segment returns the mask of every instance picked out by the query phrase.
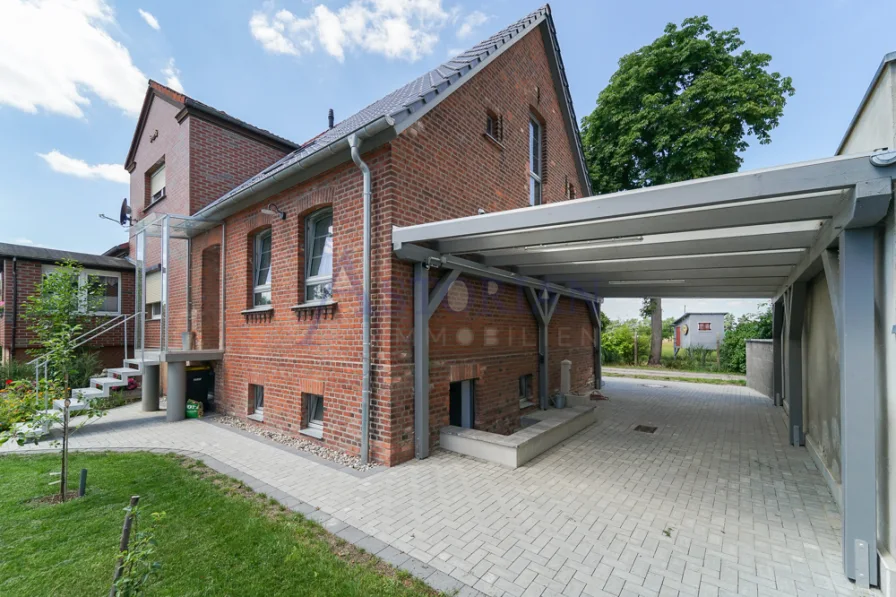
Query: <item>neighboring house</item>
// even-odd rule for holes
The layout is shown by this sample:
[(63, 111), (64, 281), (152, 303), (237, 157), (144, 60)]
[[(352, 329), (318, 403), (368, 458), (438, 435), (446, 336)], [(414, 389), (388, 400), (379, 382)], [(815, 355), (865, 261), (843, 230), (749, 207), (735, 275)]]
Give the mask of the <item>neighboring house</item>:
[(674, 321), (674, 337), (673, 344), (675, 355), (681, 349), (697, 348), (715, 350), (719, 348), (724, 336), (724, 318), (727, 313), (686, 313)]
[[(0, 320), (0, 345), (3, 361), (13, 357), (17, 360), (27, 361), (33, 358), (29, 351), (38, 347), (24, 317), (24, 305), (30, 296), (34, 295), (43, 275), (65, 259), (79, 262), (85, 268), (81, 283), (86, 283), (89, 277), (93, 277), (101, 283), (104, 293), (102, 311), (85, 327), (85, 331), (121, 314), (133, 314), (135, 309), (134, 282), (134, 265), (124, 258), (79, 253), (38, 247), (0, 243), (0, 302), (4, 303)], [(124, 329), (123, 325), (99, 336), (86, 345), (91, 349), (97, 351), (105, 366), (120, 364), (124, 353)], [(129, 345), (133, 349), (132, 336)]]
[[(545, 6), (471, 49), (327, 129), (299, 147), (151, 81), (127, 162), (136, 234), (164, 229), (164, 213), (191, 217), (168, 219), (171, 236), (167, 297), (161, 286), (159, 238), (148, 238), (146, 251), (147, 347), (163, 343), (155, 322), (167, 322), (168, 347), (181, 349), (184, 331), (188, 347), (214, 357), (217, 409), (290, 433), (302, 433), (329, 447), (354, 454), (361, 452), (363, 371), (362, 363), (364, 178), (351, 153), (349, 137), (356, 134), (361, 148), (356, 157), (370, 169), (372, 200), (371, 260), (372, 312), (369, 446), (371, 459), (393, 466), (414, 456), (414, 411), (412, 265), (393, 258), (391, 228), (571, 199), (591, 193), (575, 117), (549, 7)], [(537, 323), (521, 288), (460, 276), (430, 321), (430, 444), (437, 444), (440, 427), (455, 421), (460, 396), (473, 397), (473, 427), (505, 434), (515, 431), (538, 383)], [(560, 388), (560, 361), (572, 360), (575, 388), (593, 383), (595, 347), (587, 303), (563, 297), (556, 306), (549, 339), (548, 388)], [(131, 236), (131, 258), (139, 258), (137, 237)]]

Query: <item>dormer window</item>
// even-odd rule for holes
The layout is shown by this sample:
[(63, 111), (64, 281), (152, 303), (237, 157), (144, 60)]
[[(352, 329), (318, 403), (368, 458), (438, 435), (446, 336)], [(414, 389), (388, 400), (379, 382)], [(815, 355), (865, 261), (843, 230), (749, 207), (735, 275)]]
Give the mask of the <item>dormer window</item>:
[(150, 176), (150, 204), (154, 203), (162, 199), (166, 196), (166, 169), (164, 163), (154, 170)]

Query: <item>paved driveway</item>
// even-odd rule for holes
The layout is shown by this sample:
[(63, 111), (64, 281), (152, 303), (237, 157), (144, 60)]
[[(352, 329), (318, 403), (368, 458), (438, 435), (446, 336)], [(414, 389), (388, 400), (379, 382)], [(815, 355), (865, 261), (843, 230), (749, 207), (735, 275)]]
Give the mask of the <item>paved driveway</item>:
[[(84, 430), (72, 441), (75, 447), (137, 447), (193, 450), (275, 488), (275, 496), (309, 503), (328, 527), (345, 530), (345, 523), (390, 546), (383, 554), (392, 559), (399, 549), (442, 573), (431, 577), (461, 583), (490, 595), (692, 596), (719, 595), (785, 596), (858, 594), (841, 574), (838, 510), (807, 450), (788, 447), (783, 416), (768, 400), (746, 388), (611, 378), (604, 391), (611, 399), (598, 405), (598, 423), (520, 469), (512, 470), (439, 451), (430, 458), (360, 476), (201, 420), (167, 424), (158, 414), (146, 415), (128, 406)], [(638, 424), (657, 426), (653, 435), (632, 430)]]

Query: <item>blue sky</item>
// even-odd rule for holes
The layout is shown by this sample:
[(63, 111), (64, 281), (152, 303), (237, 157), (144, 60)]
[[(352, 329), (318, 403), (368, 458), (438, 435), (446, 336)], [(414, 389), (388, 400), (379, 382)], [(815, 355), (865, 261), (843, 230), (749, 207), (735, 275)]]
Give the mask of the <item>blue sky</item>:
[[(130, 142), (147, 77), (182, 87), (188, 95), (300, 143), (324, 129), (328, 107), (341, 119), (540, 5), (508, 0), (331, 0), (240, 0), (217, 3), (205, 2), (82, 0), (4, 0), (0, 5), (0, 161), (5, 185), (0, 194), (0, 241), (100, 253), (127, 237), (116, 224), (97, 218), (99, 212), (115, 215), (128, 190), (122, 164)], [(668, 22), (706, 13), (715, 28), (739, 27), (749, 49), (771, 53), (774, 69), (793, 78), (797, 93), (789, 102), (770, 146), (753, 145), (745, 153), (744, 170), (832, 155), (882, 56), (895, 48), (896, 3), (855, 3), (844, 0), (735, 2), (644, 0), (640, 2), (557, 0), (552, 7), (578, 118), (588, 113), (614, 70), (619, 57), (652, 41)], [(680, 315), (685, 302), (690, 310), (754, 311), (758, 301), (666, 301), (666, 314)], [(610, 316), (634, 316), (638, 301), (613, 300), (605, 305)]]

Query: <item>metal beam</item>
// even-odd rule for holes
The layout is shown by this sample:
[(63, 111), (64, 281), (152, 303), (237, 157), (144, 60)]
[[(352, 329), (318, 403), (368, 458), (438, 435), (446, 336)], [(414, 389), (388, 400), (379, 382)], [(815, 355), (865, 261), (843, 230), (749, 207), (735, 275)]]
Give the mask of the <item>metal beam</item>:
[(861, 588), (878, 584), (877, 533), (877, 457), (879, 414), (877, 387), (878, 350), (875, 337), (875, 231), (871, 228), (845, 229), (840, 240), (840, 271), (842, 338), (840, 353), (841, 451), (843, 506), (842, 544), (845, 574)]
[(806, 283), (798, 282), (793, 285), (788, 294), (786, 352), (786, 395), (788, 399), (789, 411), (789, 430), (791, 445), (802, 447), (805, 443), (805, 435), (803, 421), (803, 387), (802, 364), (802, 336), (805, 312), (806, 294)]
[(539, 377), (538, 381), (539, 393), (539, 405), (542, 410), (546, 410), (548, 406), (549, 378), (549, 324), (559, 299), (559, 294), (550, 295), (542, 305), (542, 300), (534, 289), (526, 288), (526, 296), (538, 324), (538, 363)]
[(396, 229), (392, 236), (397, 248), (403, 243), (435, 240), (468, 235), (512, 231), (537, 226), (553, 226), (590, 220), (752, 200), (848, 188), (862, 181), (873, 179), (896, 172), (893, 166), (884, 167), (872, 165), (870, 157), (873, 152), (862, 154), (836, 157), (820, 160), (651, 187), (498, 213)]
[(810, 247), (818, 232), (817, 226), (815, 229), (790, 232), (739, 235), (668, 242), (632, 242), (632, 244), (620, 245), (597, 246), (588, 248), (557, 248), (540, 250), (508, 249), (483, 254), (483, 263), (492, 266), (513, 266), (613, 259), (630, 259), (648, 257), (665, 257), (765, 250), (774, 250), (804, 248)]
[(427, 312), (427, 319), (431, 318), (449, 291), (452, 285), (457, 279), (461, 272), (458, 270), (450, 270), (438, 280), (436, 285), (429, 294)]
[[(836, 244), (842, 230), (858, 226), (868, 226), (876, 224), (886, 215), (892, 196), (892, 179), (887, 177), (858, 182), (851, 191), (849, 198), (835, 216), (823, 225), (815, 241), (800, 263), (796, 266), (786, 282), (779, 289), (777, 296), (783, 294), (784, 290), (797, 281), (807, 281), (816, 276), (822, 268), (820, 261), (821, 254)], [(893, 168), (887, 168), (889, 172), (894, 173)]]
[(421, 263), (415, 263), (414, 268), (414, 388), (415, 455), (419, 460), (429, 457), (430, 440), (429, 425), (429, 303), (429, 270)]
[[(844, 191), (836, 190), (816, 194), (782, 198), (778, 200), (760, 200), (720, 206), (703, 206), (669, 212), (629, 209), (638, 212), (630, 216), (611, 218), (592, 215), (581, 220), (573, 220), (552, 226), (539, 218), (538, 207), (528, 209), (532, 211), (527, 225), (513, 231), (503, 231), (503, 225), (476, 236), (461, 227), (449, 230), (447, 236), (428, 240), (435, 243), (439, 251), (444, 253), (461, 254), (494, 249), (522, 247), (564, 242), (605, 240), (632, 236), (715, 230), (750, 225), (766, 225), (829, 218), (840, 211), (846, 195)], [(459, 223), (471, 224), (464, 219), (443, 222), (447, 224)], [(393, 240), (398, 235), (402, 228), (393, 231)], [(575, 202), (562, 202), (554, 205), (564, 206)], [(503, 212), (495, 215), (509, 215), (515, 212)], [(601, 206), (597, 205), (594, 212), (599, 214)]]
[(593, 328), (593, 364), (595, 389), (601, 389), (602, 385), (602, 367), (601, 352), (602, 328), (600, 318), (600, 311), (601, 307), (599, 302), (589, 303), (589, 315)]
[(589, 293), (544, 281), (540, 279), (519, 275), (509, 271), (482, 265), (477, 262), (453, 256), (444, 256), (430, 249), (415, 245), (405, 245), (402, 249), (395, 251), (395, 256), (404, 260), (420, 263), (439, 268), (455, 269), (465, 274), (476, 277), (500, 281), (523, 287), (531, 287), (539, 290), (543, 289), (563, 295), (587, 301), (597, 300), (595, 296)]
[(554, 275), (584, 273), (625, 272), (662, 270), (670, 272), (669, 276), (674, 276), (672, 270), (702, 268), (727, 268), (796, 265), (805, 253), (801, 250), (788, 250), (779, 252), (763, 251), (744, 253), (703, 255), (693, 256), (612, 260), (548, 265), (530, 265), (517, 268), (518, 273), (525, 276)]
[(783, 344), (782, 339), (784, 328), (784, 301), (780, 298), (774, 302), (773, 309), (773, 395), (774, 403), (777, 407), (783, 405)]
[(792, 266), (760, 266), (754, 267), (730, 268), (726, 267), (676, 270), (673, 277), (668, 270), (630, 271), (599, 273), (552, 274), (544, 276), (544, 280), (579, 288), (587, 288), (595, 282), (615, 280), (623, 281), (627, 280), (716, 279), (754, 277), (785, 277), (792, 271)]
[(653, 287), (648, 286), (627, 287), (611, 288), (604, 287), (594, 291), (603, 298), (747, 298), (768, 299), (773, 298), (777, 288), (773, 286), (756, 288), (748, 287), (737, 287), (730, 289), (724, 289), (716, 287), (708, 288), (695, 287), (689, 288), (682, 288), (666, 286)]

